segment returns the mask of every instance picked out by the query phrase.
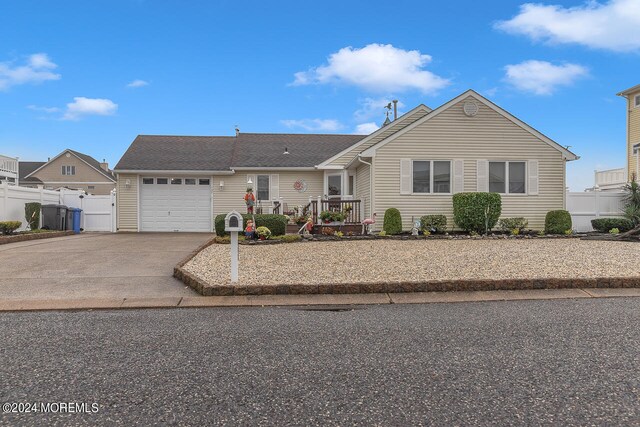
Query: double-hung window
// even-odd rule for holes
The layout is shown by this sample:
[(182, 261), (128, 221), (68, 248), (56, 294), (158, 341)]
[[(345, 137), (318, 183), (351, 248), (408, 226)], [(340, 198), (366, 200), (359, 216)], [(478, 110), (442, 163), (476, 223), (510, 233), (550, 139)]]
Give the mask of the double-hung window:
[(640, 107), (640, 95), (636, 95), (634, 98), (634, 107)]
[(429, 194), (438, 193), (451, 193), (451, 161), (414, 160), (412, 167), (412, 192)]
[(526, 162), (522, 161), (489, 161), (489, 192), (493, 192), (505, 194), (526, 194)]
[(257, 195), (256, 193), (257, 200), (263, 200), (270, 201), (270, 175), (257, 175)]
[(62, 166), (62, 175), (75, 175), (75, 166)]

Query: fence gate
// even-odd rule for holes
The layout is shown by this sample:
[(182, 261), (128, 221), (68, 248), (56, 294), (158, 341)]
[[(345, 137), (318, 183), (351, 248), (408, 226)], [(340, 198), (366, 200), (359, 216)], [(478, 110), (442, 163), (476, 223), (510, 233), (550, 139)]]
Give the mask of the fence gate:
[(73, 190), (66, 190), (62, 189), (60, 197), (61, 203), (69, 207), (79, 208), (83, 210), (82, 214), (81, 227), (86, 231), (116, 232), (116, 203), (115, 190), (108, 195), (89, 195)]

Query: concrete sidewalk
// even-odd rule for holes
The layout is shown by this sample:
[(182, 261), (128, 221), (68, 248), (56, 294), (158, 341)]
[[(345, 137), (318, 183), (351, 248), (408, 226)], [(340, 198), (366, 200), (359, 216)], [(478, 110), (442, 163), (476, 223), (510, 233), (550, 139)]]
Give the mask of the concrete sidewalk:
[(585, 298), (640, 297), (640, 288), (629, 288), (607, 289), (592, 289), (528, 290), (516, 291), (450, 292), (403, 293), (355, 294), (277, 295), (237, 296), (222, 296), (206, 297), (200, 296), (141, 298), (97, 298), (63, 299), (0, 299), (0, 311), (69, 310), (109, 309), (162, 308), (236, 307), (287, 306), (338, 306), (402, 304), (451, 303), (495, 301)]

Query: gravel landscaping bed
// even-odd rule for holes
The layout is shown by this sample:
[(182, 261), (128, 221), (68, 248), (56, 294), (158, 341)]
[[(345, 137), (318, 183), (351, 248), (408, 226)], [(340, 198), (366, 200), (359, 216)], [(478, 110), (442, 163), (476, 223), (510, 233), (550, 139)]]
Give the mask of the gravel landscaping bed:
[[(636, 243), (597, 241), (586, 241), (575, 239), (521, 239), (517, 240), (440, 240), (309, 242), (284, 245), (240, 245), (239, 286), (274, 285), (319, 285), (328, 284), (425, 282), (436, 281), (553, 279), (639, 278), (640, 274), (636, 261), (640, 256), (640, 246)], [(229, 285), (230, 254), (229, 245), (213, 244), (203, 250), (183, 266), (184, 271), (211, 285)], [(629, 286), (629, 281), (625, 280), (625, 286)]]

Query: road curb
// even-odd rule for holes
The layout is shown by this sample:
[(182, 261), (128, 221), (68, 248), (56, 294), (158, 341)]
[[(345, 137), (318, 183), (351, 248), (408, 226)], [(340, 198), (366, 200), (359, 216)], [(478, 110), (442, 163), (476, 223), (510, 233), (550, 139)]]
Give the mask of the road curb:
[(297, 295), (253, 295), (231, 296), (188, 297), (136, 298), (103, 299), (99, 298), (86, 299), (44, 300), (26, 300), (10, 299), (0, 300), (0, 312), (71, 310), (95, 310), (169, 308), (244, 307), (299, 306), (349, 306), (374, 305), (450, 303), (570, 299), (619, 298), (640, 297), (640, 288), (614, 289), (587, 289), (519, 290), (403, 293), (331, 294)]

